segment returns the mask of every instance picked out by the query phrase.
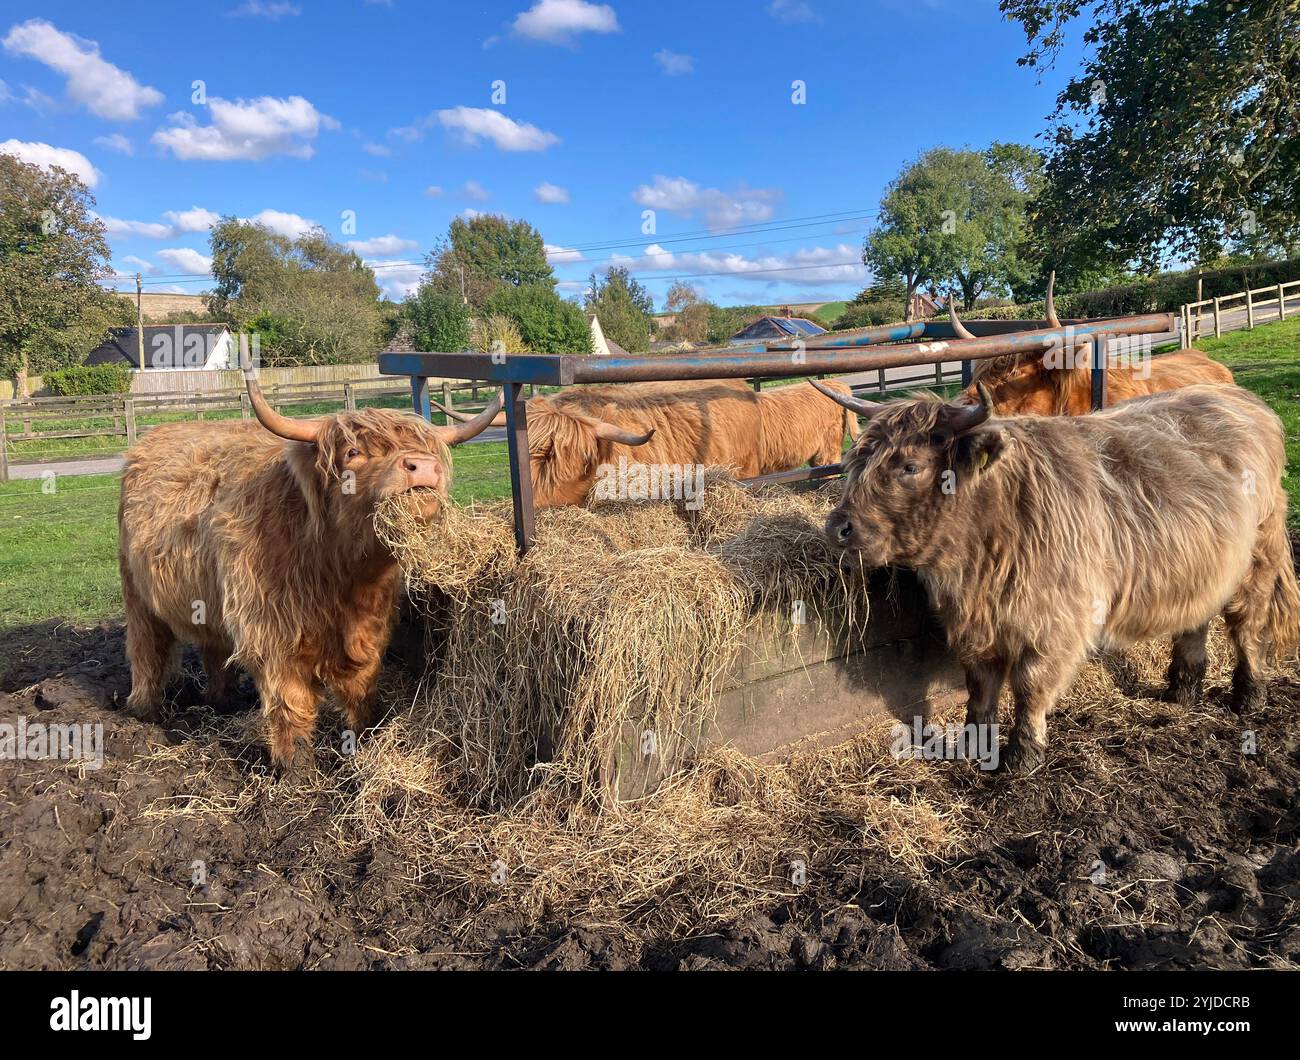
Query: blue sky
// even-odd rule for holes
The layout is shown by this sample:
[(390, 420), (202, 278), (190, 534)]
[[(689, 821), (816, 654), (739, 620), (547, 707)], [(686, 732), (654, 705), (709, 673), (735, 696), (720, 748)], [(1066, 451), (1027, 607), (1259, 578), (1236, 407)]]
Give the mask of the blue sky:
[[(385, 292), (398, 298), (417, 282), (422, 257), (458, 213), (475, 210), (528, 219), (549, 244), (564, 295), (576, 293), (589, 272), (627, 263), (660, 302), (672, 279), (686, 277), (721, 303), (808, 301), (851, 296), (869, 279), (858, 261), (862, 238), (886, 184), (907, 161), (934, 144), (981, 147), (996, 139), (1035, 142), (1066, 71), (1038, 77), (1016, 65), (1024, 35), (998, 15), (996, 0), (755, 0), (751, 2), (527, 0), (482, 4), (369, 0), (214, 0), (206, 5), (132, 2), (129, 17), (112, 5), (47, 1), (9, 5), (0, 29), (0, 149), (43, 163), (56, 160), (90, 178), (120, 272), (144, 271), (147, 291), (205, 290), (206, 228), (216, 214), (258, 218), (289, 234), (314, 221), (374, 263)], [(794, 103), (794, 81), (804, 82), (804, 103)]]

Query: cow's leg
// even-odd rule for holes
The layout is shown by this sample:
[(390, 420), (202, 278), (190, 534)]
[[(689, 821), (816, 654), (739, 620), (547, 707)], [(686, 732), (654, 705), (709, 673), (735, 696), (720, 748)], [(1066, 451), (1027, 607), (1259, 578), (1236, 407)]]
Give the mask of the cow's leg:
[(205, 698), (209, 705), (218, 708), (228, 706), (231, 695), (231, 686), (235, 677), (234, 669), (226, 663), (232, 651), (231, 645), (207, 643), (201, 646), (200, 652), (206, 677)]
[(350, 664), (331, 679), (331, 686), (340, 700), (347, 726), (355, 733), (359, 733), (373, 722), (377, 683), (384, 653), (390, 640), (395, 617), (391, 590), (382, 588), (359, 602), (357, 608), (348, 618), (342, 632), (343, 651)]
[(968, 696), (966, 719), (966, 725), (988, 725), (996, 723), (999, 697), (1006, 677), (1006, 663), (1000, 659), (982, 659), (964, 663), (965, 679)]
[(262, 673), (257, 681), (268, 732), (268, 740), (272, 761), (279, 768), (287, 767), (293, 759), (297, 746), (300, 742), (310, 746), (314, 729), (319, 699), (319, 693), (308, 677), (293, 671), (280, 671), (273, 674)]
[(1206, 641), (1209, 627), (1208, 623), (1197, 628), (1180, 634), (1173, 639), (1171, 660), (1167, 676), (1167, 688), (1164, 696), (1165, 700), (1186, 707), (1194, 707), (1200, 702), (1207, 665)]
[(131, 672), (131, 690), (126, 701), (126, 709), (129, 714), (143, 720), (154, 721), (158, 719), (161, 699), (171, 676), (176, 639), (169, 626), (151, 611), (138, 596), (128, 574), (124, 570), (122, 583), (126, 620), (126, 652)]
[(381, 667), (381, 656), (377, 653), (373, 658), (359, 665), (345, 676), (335, 682), (334, 689), (340, 701), (348, 728), (358, 734), (373, 722), (378, 678)]
[(1011, 772), (1028, 772), (1044, 764), (1047, 738), (1047, 715), (1074, 676), (1082, 659), (1082, 652), (1069, 654), (1061, 658), (1050, 658), (1032, 651), (1014, 661), (1010, 670), (1010, 678), (1016, 710), (1015, 724), (1002, 757), (1002, 769)]

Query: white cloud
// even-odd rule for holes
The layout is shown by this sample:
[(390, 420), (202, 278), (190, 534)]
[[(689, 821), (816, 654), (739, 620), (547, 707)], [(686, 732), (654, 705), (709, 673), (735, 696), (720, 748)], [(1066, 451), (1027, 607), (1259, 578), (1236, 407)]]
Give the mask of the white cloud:
[(6, 82), (0, 79), (0, 105), (14, 100), (14, 97)]
[(93, 142), (106, 149), (130, 156), (134, 153), (133, 146), (127, 137), (119, 133), (114, 133), (107, 135), (95, 137)]
[(369, 154), (379, 157), (387, 157), (391, 155), (391, 148), (384, 145), (368, 142), (362, 144), (362, 149)]
[(564, 188), (544, 181), (534, 188), (534, 197), (539, 203), (552, 204), (568, 203), (570, 199), (569, 192)]
[(150, 261), (136, 256), (128, 255), (121, 258), (120, 260), (123, 265), (134, 267), (134, 270), (146, 275), (151, 274), (157, 271)]
[(426, 197), (437, 198), (444, 196), (444, 190), (441, 186), (435, 185), (430, 185), (425, 189), (424, 194)]
[(132, 75), (101, 58), (98, 44), (61, 31), (48, 21), (36, 18), (12, 27), (3, 41), (5, 49), (12, 54), (32, 58), (65, 76), (67, 96), (100, 117), (117, 121), (138, 119), (141, 109), (163, 102), (163, 94), (154, 88), (141, 85)]
[(584, 0), (538, 0), (532, 7), (518, 15), (512, 24), (513, 32), (520, 36), (545, 43), (566, 45), (572, 43), (575, 37), (583, 33), (609, 33), (621, 31), (616, 14), (610, 5), (589, 3)]
[(485, 216), (484, 212), (471, 207), (466, 207), (461, 212), (461, 216), (468, 220), (472, 220), (481, 216)]
[(287, 2), (256, 0), (247, 0), (241, 5), (227, 13), (232, 17), (247, 17), (262, 18), (272, 21), (277, 21), (284, 17), (295, 17), (301, 15), (303, 9), (298, 5)]
[(263, 97), (246, 101), (242, 99), (234, 101), (211, 97), (208, 104), (213, 124), (201, 125), (189, 112), (178, 112), (168, 117), (172, 125), (154, 133), (151, 141), (169, 151), (178, 159), (219, 161), (260, 159), (277, 154), (309, 159), (314, 153), (313, 141), (322, 129), (338, 129), (338, 122), (317, 110), (315, 106), (300, 95), (285, 98)]
[(482, 202), (486, 201), (490, 198), (490, 194), (482, 184), (473, 180), (469, 180), (462, 185), (461, 194), (465, 197), (475, 201)]
[(575, 264), (585, 260), (581, 252), (575, 249), (551, 244), (543, 244), (548, 263), (554, 265)]
[(493, 109), (460, 106), (453, 108), (439, 110), (436, 115), (437, 121), (445, 128), (459, 135), (466, 144), (475, 146), (483, 139), (491, 140), (498, 149), (505, 151), (541, 151), (559, 142), (559, 136), (530, 124), (518, 122)]
[(159, 239), (170, 238), (174, 233), (173, 227), (162, 223), (127, 220), (106, 216), (101, 218), (105, 226), (106, 231), (111, 235), (138, 235), (147, 238)]
[(420, 263), (392, 263), (380, 261), (366, 260), (365, 264), (373, 269), (376, 280), (384, 294), (392, 300), (399, 301), (418, 290), (425, 269)]
[(319, 225), (316, 222), (293, 213), (274, 210), (268, 208), (249, 218), (243, 219), (263, 226), (275, 233), (290, 239), (297, 239)]
[(419, 244), (413, 240), (402, 238), (392, 234), (388, 234), (364, 240), (348, 241), (347, 246), (363, 257), (388, 256), (401, 254), (418, 248)]
[(194, 205), (189, 211), (167, 211), (163, 214), (172, 224), (177, 232), (205, 232), (220, 220), (220, 215), (214, 212)]
[(741, 254), (704, 251), (672, 252), (652, 243), (637, 257), (614, 254), (610, 266), (623, 266), (636, 271), (670, 271), (684, 273), (720, 273), (755, 282), (812, 285), (831, 283), (859, 283), (865, 278), (866, 270), (860, 261), (861, 247), (842, 244), (831, 247), (801, 248), (790, 254), (749, 257)]
[(79, 177), (88, 188), (93, 188), (97, 185), (100, 174), (85, 156), (75, 150), (55, 147), (44, 142), (27, 142), (11, 139), (0, 143), (0, 152), (14, 156), (25, 162), (47, 169), (57, 166)]
[(210, 273), (211, 261), (210, 256), (190, 248), (169, 248), (157, 251), (157, 257), (163, 260), (167, 265), (176, 270), (187, 274), (206, 275)]
[(742, 187), (733, 192), (725, 192), (720, 189), (702, 187), (683, 177), (670, 178), (657, 174), (652, 184), (639, 186), (632, 193), (632, 199), (640, 205), (686, 217), (700, 215), (711, 230), (766, 221), (774, 215), (774, 208), (783, 193), (778, 189), (754, 189)]
[(787, 23), (812, 22), (820, 22), (821, 18), (805, 0), (771, 0), (767, 9), (770, 15), (780, 21)]
[(654, 54), (654, 58), (666, 75), (673, 76), (681, 76), (690, 74), (694, 72), (694, 59), (690, 55), (674, 52), (668, 49), (662, 49)]

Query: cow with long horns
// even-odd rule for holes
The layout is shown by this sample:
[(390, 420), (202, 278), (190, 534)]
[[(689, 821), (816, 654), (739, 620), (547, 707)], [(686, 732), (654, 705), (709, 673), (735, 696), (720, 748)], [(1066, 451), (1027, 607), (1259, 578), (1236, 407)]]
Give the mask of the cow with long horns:
[[(1092, 410), (1091, 363), (1087, 345), (1033, 353), (1021, 353), (978, 360), (972, 364), (972, 382), (957, 399), (964, 404), (976, 404), (979, 400), (976, 384), (985, 385), (1000, 415), (1085, 415)], [(1112, 405), (1131, 398), (1198, 384), (1233, 384), (1234, 378), (1230, 370), (1198, 350), (1187, 348), (1175, 352), (1111, 367), (1107, 373), (1107, 403)], [(1051, 328), (1064, 329), (1054, 306), (1055, 272), (1049, 278), (1045, 301), (1046, 321)], [(948, 300), (949, 319), (958, 339), (975, 338), (958, 319), (951, 296)], [(1055, 355), (1064, 363), (1057, 365), (1050, 363)]]
[(1235, 386), (1194, 386), (1133, 400), (1089, 416), (992, 418), (992, 399), (982, 385), (978, 404), (964, 405), (928, 397), (878, 405), (825, 390), (826, 396), (869, 419), (846, 461), (844, 494), (825, 525), (831, 543), (860, 553), (868, 564), (908, 566), (920, 572), (966, 674), (969, 724), (994, 724), (1001, 687), (1009, 677), (1017, 713), (1002, 764), (1010, 769), (1030, 769), (1044, 761), (1047, 715), (1091, 651), (1163, 636), (1174, 638), (1167, 696), (1182, 704), (1197, 702), (1205, 672), (1208, 623), (1222, 613), (1236, 651), (1231, 706), (1244, 711), (1262, 702), (1264, 666), (1300, 641), (1300, 597), (1286, 527), (1286, 496), (1280, 484), (1286, 459), (1281, 421), (1259, 398)]
[(463, 425), (434, 427), (413, 414), (373, 408), (304, 420), (288, 418), (269, 406), (249, 368), (244, 376), (256, 422), (169, 424), (150, 431), (128, 454), (119, 504), (119, 556), (132, 683), (126, 709), (135, 716), (154, 720), (174, 665), (177, 642), (197, 644), (207, 676), (209, 699), (223, 699), (235, 664), (251, 672), (260, 695), (273, 763), (288, 765), (300, 741), (310, 742), (319, 702), (326, 690), (335, 693), (350, 729), (359, 732), (371, 721), (380, 662), (392, 631), (398, 564), (377, 538), (374, 521), (377, 504), (395, 497), (421, 520), (433, 520), (445, 502), (451, 472), (448, 448), (485, 430), (501, 406), (500, 394), (481, 415)]

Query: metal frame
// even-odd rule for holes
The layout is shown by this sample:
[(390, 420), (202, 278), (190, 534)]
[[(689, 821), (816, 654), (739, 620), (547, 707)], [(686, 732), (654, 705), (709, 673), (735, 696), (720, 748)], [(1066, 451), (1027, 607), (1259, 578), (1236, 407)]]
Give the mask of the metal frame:
[[(517, 546), (522, 554), (532, 542), (535, 524), (530, 470), (525, 386), (561, 386), (666, 380), (812, 376), (861, 372), (886, 369), (962, 361), (962, 385), (969, 385), (972, 361), (1044, 349), (1054, 344), (1092, 346), (1092, 407), (1104, 407), (1106, 394), (1106, 339), (1116, 335), (1157, 334), (1176, 331), (1176, 313), (1153, 314), (1067, 324), (1060, 328), (1024, 326), (1026, 322), (973, 322), (972, 328), (984, 324), (1012, 325), (972, 339), (954, 340), (947, 322), (931, 322), (874, 329), (813, 345), (798, 344), (699, 351), (692, 354), (626, 357), (571, 355), (448, 353), (380, 353), (380, 374), (410, 376), (413, 408), (418, 415), (431, 419), (429, 378), (482, 380), (504, 385), (507, 433)], [(829, 477), (840, 472), (839, 464), (777, 473), (750, 480), (755, 484)], [(897, 341), (901, 332), (914, 337), (921, 335), (949, 336), (933, 341), (871, 349), (862, 348)]]

